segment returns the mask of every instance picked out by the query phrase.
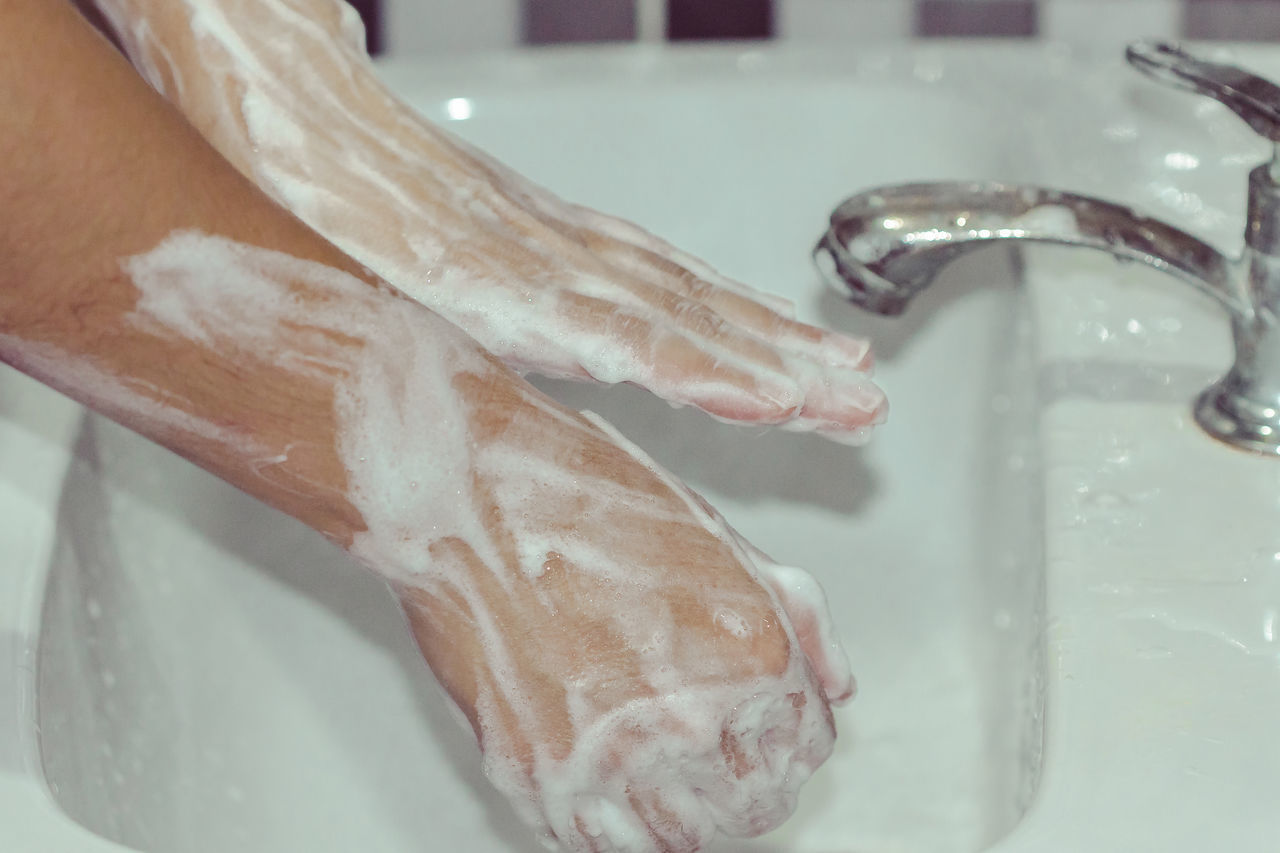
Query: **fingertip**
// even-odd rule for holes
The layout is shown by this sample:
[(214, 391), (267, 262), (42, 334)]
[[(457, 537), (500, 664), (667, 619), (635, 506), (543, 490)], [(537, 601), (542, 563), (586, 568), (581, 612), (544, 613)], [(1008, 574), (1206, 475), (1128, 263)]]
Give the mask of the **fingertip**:
[(889, 404), (883, 390), (863, 374), (852, 374), (836, 379), (829, 378), (812, 390), (799, 417), (785, 428), (801, 431), (811, 431), (838, 443), (859, 447), (869, 440), (872, 429), (887, 420)]
[(847, 655), (839, 641), (828, 641), (829, 651), (827, 671), (819, 673), (824, 694), (829, 704), (835, 706), (842, 706), (848, 703), (857, 695), (857, 683), (852, 673)]
[(850, 369), (866, 374), (874, 367), (874, 356), (870, 341), (864, 338), (847, 335), (805, 323), (784, 315), (779, 315), (774, 318), (773, 328), (763, 337), (793, 357), (799, 357), (815, 363), (825, 369)]
[(888, 416), (888, 401), (883, 401), (868, 413), (859, 407), (848, 417), (817, 425), (813, 431), (833, 442), (853, 447), (860, 447), (869, 443), (875, 428), (885, 423)]
[(837, 707), (846, 705), (856, 696), (857, 692), (856, 682), (851, 678), (847, 687), (836, 695), (828, 694), (827, 699), (830, 704)]

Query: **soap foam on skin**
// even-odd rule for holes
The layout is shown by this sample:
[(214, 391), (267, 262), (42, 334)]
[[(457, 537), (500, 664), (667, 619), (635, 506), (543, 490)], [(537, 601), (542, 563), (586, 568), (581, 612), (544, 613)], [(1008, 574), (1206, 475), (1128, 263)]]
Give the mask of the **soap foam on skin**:
[[(742, 353), (713, 317), (689, 319), (686, 309), (663, 297), (656, 305), (649, 285), (672, 286), (671, 261), (724, 290), (793, 315), (792, 307), (717, 274), (711, 268), (639, 228), (562, 201), (443, 131), (410, 115), (369, 73), (361, 25), (352, 8), (338, 0), (173, 0), (162, 13), (135, 0), (98, 0), (143, 75), (195, 117), (217, 148), (278, 201), (370, 270), (462, 328), (513, 368), (564, 378), (640, 383), (665, 399), (697, 402), (726, 419), (779, 424), (853, 444), (864, 441), (868, 430), (832, 424), (813, 414), (828, 407), (865, 412), (869, 426), (884, 420), (884, 397), (867, 376), (867, 344), (835, 337), (822, 347), (796, 340), (782, 346), (758, 342), (767, 355)], [(190, 43), (183, 50), (200, 57), (200, 78), (186, 81), (147, 23), (147, 14), (188, 18)], [(660, 366), (671, 362), (655, 354), (680, 345), (751, 377), (755, 388), (745, 388), (741, 378), (697, 382)], [(610, 234), (621, 243), (602, 260), (576, 233)], [(284, 44), (258, 32), (290, 32)], [(323, 20), (336, 21), (340, 39)]]
[[(461, 389), (476, 378), (500, 386), (506, 374), (468, 338), (422, 308), (333, 269), (188, 231), (123, 264), (142, 296), (130, 321), (147, 330), (272, 364), (295, 375), (333, 384), (340, 457), (348, 475), (348, 501), (360, 512), (367, 529), (356, 536), (351, 553), (401, 588), (419, 590), (465, 611), (485, 653), (475, 662), (477, 726), (487, 775), (547, 843), (571, 850), (656, 851), (663, 844), (698, 850), (719, 830), (738, 835), (759, 834), (791, 814), (799, 787), (831, 752), (835, 733), (813, 669), (837, 699), (850, 681), (837, 644), (806, 644), (777, 603), (792, 594), (813, 595), (818, 587), (789, 571), (758, 570), (754, 556), (717, 514), (599, 419), (566, 411), (521, 383), (520, 414), (497, 438), (476, 433), (474, 404)], [(759, 588), (674, 575), (663, 565), (661, 541), (717, 548), (764, 585), (774, 606), (763, 621), (718, 629), (740, 642), (739, 632), (782, 631), (788, 652), (779, 670), (729, 679), (719, 655), (691, 647), (669, 603), (669, 583), (683, 583), (695, 592), (710, 625), (718, 612), (759, 613)], [(549, 708), (528, 688), (530, 663), (562, 653), (547, 634), (531, 649), (523, 625), (561, 625), (541, 584), (566, 571), (610, 594), (608, 606), (586, 614), (604, 625), (636, 675), (620, 674), (615, 659), (588, 655), (574, 634), (565, 666), (550, 660), (533, 675), (560, 675), (565, 705)], [(600, 475), (573, 455), (621, 446), (624, 479)], [(609, 537), (634, 549), (628, 531), (651, 543), (657, 562), (617, 562)], [(547, 737), (548, 716), (567, 716), (568, 744)], [(826, 625), (825, 603), (816, 600), (817, 612), (798, 611), (799, 620)], [(188, 417), (176, 406), (168, 414), (179, 425)], [(469, 564), (451, 556), (464, 550), (478, 558)], [(812, 668), (801, 647), (816, 649)], [(544, 440), (528, 440), (531, 423)], [(676, 538), (655, 541), (651, 530)], [(526, 745), (528, 762), (516, 759)]]

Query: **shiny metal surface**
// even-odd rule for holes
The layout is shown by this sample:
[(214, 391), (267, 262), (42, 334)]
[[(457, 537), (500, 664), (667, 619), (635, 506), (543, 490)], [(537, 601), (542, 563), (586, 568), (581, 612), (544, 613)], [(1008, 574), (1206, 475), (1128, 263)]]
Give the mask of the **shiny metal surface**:
[[(897, 315), (949, 262), (974, 249), (1000, 242), (1046, 242), (1104, 251), (1120, 259), (1141, 262), (1168, 273), (1217, 299), (1231, 317), (1236, 359), (1229, 373), (1199, 396), (1195, 404), (1195, 420), (1212, 436), (1239, 448), (1280, 456), (1280, 160), (1275, 159), (1250, 171), (1244, 253), (1232, 258), (1200, 239), (1121, 204), (1054, 189), (1002, 183), (917, 183), (872, 189), (846, 199), (831, 215), (830, 226), (813, 253), (826, 278), (854, 304), (878, 314)], [(1142, 42), (1130, 45), (1125, 55), (1131, 65), (1159, 82), (1209, 96), (1225, 104), (1257, 133), (1280, 143), (1280, 86), (1241, 69), (1198, 60), (1171, 44)]]
[(1209, 96), (1231, 109), (1256, 132), (1274, 142), (1280, 142), (1280, 87), (1268, 80), (1237, 67), (1205, 61), (1192, 56), (1175, 44), (1143, 41), (1128, 45), (1125, 58), (1134, 68), (1158, 81), (1179, 89)]
[(830, 227), (819, 243), (816, 255), (828, 276), (834, 272), (850, 301), (878, 314), (901, 314), (912, 297), (929, 285), (940, 269), (961, 255), (1000, 240), (1036, 241), (1094, 248), (1128, 260), (1138, 261), (1175, 275), (1205, 291), (1233, 310), (1242, 306), (1242, 295), (1234, 288), (1233, 261), (1208, 244), (1176, 228), (1134, 212), (1131, 208), (1094, 198), (1046, 188), (996, 183), (927, 183), (878, 188), (846, 199), (831, 215)]

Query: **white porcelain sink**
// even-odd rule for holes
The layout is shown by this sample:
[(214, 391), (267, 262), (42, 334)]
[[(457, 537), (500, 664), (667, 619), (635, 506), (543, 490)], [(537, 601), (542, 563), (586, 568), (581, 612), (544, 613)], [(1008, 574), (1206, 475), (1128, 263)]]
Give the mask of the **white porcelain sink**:
[[(412, 102), (459, 133), (570, 198), (631, 217), (739, 277), (795, 298), (805, 318), (873, 337), (892, 418), (864, 450), (715, 424), (631, 390), (542, 383), (561, 400), (597, 411), (714, 502), (741, 531), (780, 560), (809, 567), (825, 585), (860, 682), (859, 698), (836, 713), (841, 741), (783, 829), (755, 841), (723, 841), (716, 849), (811, 853), (854, 851), (1268, 850), (1280, 829), (1280, 740), (1270, 736), (1280, 693), (1273, 628), (1280, 609), (1280, 463), (1220, 448), (1190, 425), (1188, 401), (1228, 360), (1226, 324), (1209, 304), (1147, 272), (1061, 251), (979, 254), (954, 267), (898, 321), (867, 318), (823, 290), (807, 256), (832, 206), (852, 191), (907, 179), (1000, 178), (1054, 184), (1140, 204), (1226, 246), (1239, 242), (1245, 164), (1261, 158), (1254, 142), (1222, 114), (1144, 83), (1112, 57), (1084, 61), (1054, 52), (941, 45), (882, 54), (714, 50), (535, 53), (494, 60), (384, 66), (388, 80)], [(478, 772), (470, 736), (449, 717), (386, 592), (317, 536), (176, 458), (9, 372), (0, 377), (0, 662), (0, 851), (296, 851), (538, 850)]]

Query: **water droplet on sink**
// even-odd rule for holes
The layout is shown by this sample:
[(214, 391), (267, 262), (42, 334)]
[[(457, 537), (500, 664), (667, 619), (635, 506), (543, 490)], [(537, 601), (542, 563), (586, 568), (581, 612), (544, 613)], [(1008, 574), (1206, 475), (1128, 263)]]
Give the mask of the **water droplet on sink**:
[(100, 604), (96, 598), (90, 597), (85, 604), (86, 612), (89, 618), (96, 621), (102, 616), (102, 609)]
[(1130, 124), (1117, 124), (1108, 127), (1103, 130), (1103, 134), (1107, 139), (1117, 142), (1126, 142), (1134, 140), (1138, 138), (1138, 131), (1136, 127)]
[(1103, 323), (1096, 321), (1085, 320), (1076, 324), (1075, 331), (1078, 336), (1104, 343), (1114, 337), (1112, 331)]
[(1127, 447), (1117, 447), (1109, 451), (1106, 457), (1106, 461), (1112, 465), (1120, 467), (1126, 466), (1132, 462), (1132, 451)]
[(913, 76), (920, 81), (928, 83), (935, 83), (941, 80), (944, 75), (944, 69), (941, 61), (925, 58), (923, 58), (916, 62), (913, 72)]
[(1089, 591), (1101, 594), (1114, 595), (1129, 595), (1133, 594), (1134, 590), (1133, 586), (1129, 584), (1120, 584), (1110, 582), (1091, 585)]

